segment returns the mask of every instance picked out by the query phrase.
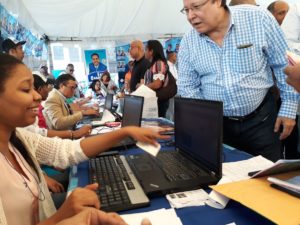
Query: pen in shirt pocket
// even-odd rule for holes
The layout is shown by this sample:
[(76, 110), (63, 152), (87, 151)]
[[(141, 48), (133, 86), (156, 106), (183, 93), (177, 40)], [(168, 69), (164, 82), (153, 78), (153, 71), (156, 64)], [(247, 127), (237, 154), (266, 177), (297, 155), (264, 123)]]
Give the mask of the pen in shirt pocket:
[(241, 49), (248, 48), (254, 45), (250, 43), (248, 44), (242, 44), (237, 46), (237, 49)]

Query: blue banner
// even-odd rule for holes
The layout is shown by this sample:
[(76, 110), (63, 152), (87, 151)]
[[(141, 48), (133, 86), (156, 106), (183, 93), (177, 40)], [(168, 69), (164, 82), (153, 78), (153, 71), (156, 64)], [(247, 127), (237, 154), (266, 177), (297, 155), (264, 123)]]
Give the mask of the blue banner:
[(179, 37), (175, 37), (177, 38), (172, 38), (167, 40), (165, 43), (165, 50), (166, 54), (169, 52), (173, 52), (178, 53), (180, 45), (181, 39), (183, 38)]
[[(46, 51), (47, 48), (44, 48), (45, 42), (32, 34), (31, 31), (26, 28), (21, 24), (18, 21), (15, 17), (13, 17), (0, 3), (0, 14), (1, 34), (4, 39), (8, 38), (20, 41), (26, 41), (26, 45), (25, 43), (24, 48), (25, 55), (30, 56), (41, 57), (44, 49)], [(46, 55), (48, 54), (43, 54)]]
[[(87, 79), (88, 77), (89, 84), (92, 80), (96, 79), (99, 79), (104, 71), (107, 71), (107, 63), (106, 50), (104, 49), (97, 49), (95, 50), (84, 50), (85, 60), (86, 66), (86, 70), (88, 75)], [(97, 55), (99, 59), (99, 63), (98, 65), (94, 65), (92, 61), (92, 57), (95, 53)]]

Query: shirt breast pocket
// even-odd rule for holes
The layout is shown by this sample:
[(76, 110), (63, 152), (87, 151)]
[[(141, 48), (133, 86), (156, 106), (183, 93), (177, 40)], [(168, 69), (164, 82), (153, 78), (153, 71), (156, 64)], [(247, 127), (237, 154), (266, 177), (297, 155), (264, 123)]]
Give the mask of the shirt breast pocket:
[(236, 49), (233, 55), (233, 57), (231, 61), (231, 67), (234, 72), (241, 73), (249, 74), (257, 72), (259, 65), (259, 55), (256, 54), (255, 48), (256, 47), (252, 46), (251, 47), (239, 49)]

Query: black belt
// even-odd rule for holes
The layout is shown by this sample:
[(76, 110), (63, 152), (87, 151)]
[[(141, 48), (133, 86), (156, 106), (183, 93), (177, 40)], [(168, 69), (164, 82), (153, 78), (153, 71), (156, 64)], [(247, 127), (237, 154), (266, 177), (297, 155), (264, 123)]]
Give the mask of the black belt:
[(243, 122), (249, 119), (254, 117), (260, 110), (265, 104), (269, 98), (269, 97), (271, 94), (271, 93), (269, 90), (263, 100), (257, 108), (252, 112), (251, 113), (244, 116), (224, 116), (224, 119), (230, 120), (238, 122)]

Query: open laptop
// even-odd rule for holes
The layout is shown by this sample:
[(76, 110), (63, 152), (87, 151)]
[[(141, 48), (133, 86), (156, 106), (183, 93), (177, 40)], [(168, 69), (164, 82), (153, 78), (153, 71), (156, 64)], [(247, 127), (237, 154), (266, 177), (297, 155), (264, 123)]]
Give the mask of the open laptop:
[(175, 98), (175, 149), (170, 151), (160, 151), (156, 158), (146, 153), (126, 156), (127, 161), (143, 188), (147, 195), (160, 195), (180, 191), (185, 191), (207, 186), (207, 185), (217, 183), (222, 176), (222, 135), (223, 113), (223, 106), (222, 102), (181, 98)]
[(87, 124), (91, 124), (93, 126), (99, 126), (99, 124), (97, 124), (101, 121), (103, 114), (103, 112), (105, 109), (109, 111), (112, 111), (113, 107), (113, 95), (111, 94), (107, 94), (105, 98), (105, 100), (104, 105), (100, 106), (99, 112), (101, 112), (100, 115), (101, 116), (83, 116), (83, 119), (78, 123), (81, 125)]
[[(143, 111), (144, 97), (132, 95), (125, 95), (124, 101), (123, 118), (122, 120), (121, 127), (132, 126), (141, 126), (142, 114)], [(112, 148), (125, 147), (132, 145), (133, 145), (137, 142), (136, 141), (129, 137), (124, 139)]]
[[(138, 181), (131, 170), (124, 156), (120, 156), (117, 151), (109, 151), (104, 153), (103, 153), (96, 158), (89, 160), (89, 166), (90, 182), (92, 183), (97, 182), (101, 184), (99, 188), (96, 192), (98, 195), (101, 202), (101, 209), (105, 211), (121, 211), (146, 206), (150, 204), (149, 199), (148, 199)], [(126, 95), (124, 101), (124, 110), (123, 114), (122, 127), (134, 125), (135, 126), (140, 126), (143, 108), (144, 98), (139, 96)], [(135, 144), (135, 140), (128, 138), (117, 144), (113, 148), (126, 146)]]
[(112, 110), (113, 106), (113, 94), (107, 94), (105, 98), (104, 109), (106, 109), (110, 111)]

